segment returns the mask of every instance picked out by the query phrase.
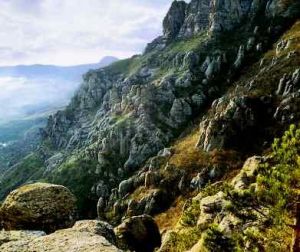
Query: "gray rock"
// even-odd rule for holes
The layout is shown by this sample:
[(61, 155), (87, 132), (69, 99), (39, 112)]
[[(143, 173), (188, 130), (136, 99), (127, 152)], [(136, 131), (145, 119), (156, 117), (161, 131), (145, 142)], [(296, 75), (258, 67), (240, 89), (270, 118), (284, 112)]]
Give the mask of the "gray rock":
[(234, 63), (234, 67), (237, 69), (241, 67), (244, 59), (245, 57), (245, 51), (244, 46), (241, 45), (238, 52), (237, 57)]
[(120, 183), (119, 185), (118, 192), (120, 197), (124, 197), (125, 196), (130, 192), (133, 190), (133, 179), (131, 178), (126, 180), (125, 180)]
[(87, 232), (95, 234), (103, 237), (112, 244), (116, 245), (116, 238), (113, 227), (109, 224), (103, 221), (95, 220), (80, 220), (82, 221), (77, 221), (72, 228), (72, 230), (82, 232)]
[(169, 39), (172, 39), (176, 37), (180, 30), (183, 23), (185, 19), (185, 13), (187, 5), (184, 1), (173, 1), (173, 2), (166, 16), (163, 21), (163, 32), (165, 37)]
[(175, 99), (173, 103), (172, 107), (170, 111), (170, 117), (176, 126), (178, 127), (180, 126), (187, 121), (187, 120), (192, 114), (192, 110), (189, 104), (183, 99)]

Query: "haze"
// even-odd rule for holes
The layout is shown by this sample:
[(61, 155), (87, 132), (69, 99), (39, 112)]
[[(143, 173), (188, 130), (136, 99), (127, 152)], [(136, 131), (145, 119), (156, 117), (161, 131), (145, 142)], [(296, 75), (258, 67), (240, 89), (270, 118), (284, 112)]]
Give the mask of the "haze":
[(149, 42), (161, 33), (161, 22), (172, 0), (85, 0), (0, 0), (0, 104), (0, 123), (20, 118), (49, 109), (53, 109), (67, 104), (80, 82), (80, 78), (73, 80), (69, 78), (57, 78), (49, 73), (49, 77), (14, 75), (4, 73), (2, 66), (41, 64), (65, 66), (99, 62), (102, 57), (109, 56), (124, 58), (142, 52), (148, 42)]

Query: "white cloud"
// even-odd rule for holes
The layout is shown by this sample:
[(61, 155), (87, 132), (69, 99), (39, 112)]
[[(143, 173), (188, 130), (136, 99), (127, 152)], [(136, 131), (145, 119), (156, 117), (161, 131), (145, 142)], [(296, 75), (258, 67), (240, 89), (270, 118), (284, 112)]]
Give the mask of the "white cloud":
[(146, 44), (148, 42), (161, 33), (161, 26), (162, 20), (172, 0), (84, 0), (0, 0), (0, 65), (29, 64), (37, 63), (66, 65), (93, 62), (98, 62), (102, 56), (111, 55), (123, 58), (142, 51)]

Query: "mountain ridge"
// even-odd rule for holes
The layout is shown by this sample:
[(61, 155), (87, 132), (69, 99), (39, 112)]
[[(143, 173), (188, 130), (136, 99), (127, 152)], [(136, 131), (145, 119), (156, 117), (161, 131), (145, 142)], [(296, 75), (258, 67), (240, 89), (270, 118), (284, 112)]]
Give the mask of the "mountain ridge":
[(84, 64), (69, 66), (48, 65), (40, 64), (27, 65), (5, 66), (0, 66), (0, 76), (24, 77), (47, 77), (55, 75), (58, 77), (70, 79), (76, 81), (80, 81), (81, 75), (82, 75), (89, 70), (103, 67), (108, 65), (118, 60), (118, 58), (110, 56), (103, 57), (98, 63), (88, 64)]
[[(147, 45), (144, 54), (116, 62), (107, 67), (87, 72), (84, 76), (82, 85), (66, 108), (49, 117), (47, 125), (41, 132), (43, 140), (38, 150), (9, 170), (2, 180), (1, 197), (18, 184), (42, 180), (67, 186), (77, 197), (81, 218), (92, 218), (96, 216), (117, 226), (125, 218), (145, 214), (154, 216), (161, 227), (166, 227), (160, 251), (235, 251), (242, 247), (248, 249), (253, 243), (254, 249), (269, 248), (265, 251), (272, 251), (272, 237), (280, 226), (275, 223), (268, 224), (266, 216), (274, 210), (269, 204), (267, 210), (256, 189), (266, 196), (260, 177), (268, 185), (267, 176), (257, 163), (264, 163), (267, 167), (269, 149), (274, 138), (282, 135), (290, 124), (296, 124), (300, 122), (299, 105), (300, 66), (299, 57), (299, 20), (300, 8), (298, 0), (220, 1), (192, 0), (189, 4), (179, 1), (174, 1), (163, 23), (165, 33)], [(32, 173), (24, 175), (30, 162), (36, 164)], [(286, 251), (290, 238), (283, 237), (286, 241), (280, 251)], [(268, 239), (264, 240), (257, 233), (265, 235)], [(178, 225), (163, 225), (171, 221)], [(253, 203), (255, 207), (249, 209), (248, 203)], [(279, 189), (276, 195), (282, 197)], [(171, 215), (175, 220), (167, 220)], [(247, 229), (250, 221), (252, 229)], [(177, 204), (184, 207), (179, 210)], [(283, 212), (282, 218), (288, 218)], [(276, 172), (271, 177), (275, 179)]]

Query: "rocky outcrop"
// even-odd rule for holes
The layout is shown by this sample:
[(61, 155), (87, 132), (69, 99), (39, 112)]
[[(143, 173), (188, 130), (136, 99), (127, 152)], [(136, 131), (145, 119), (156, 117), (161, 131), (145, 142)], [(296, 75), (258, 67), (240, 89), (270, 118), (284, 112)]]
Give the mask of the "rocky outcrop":
[(269, 17), (281, 16), (282, 17), (295, 15), (295, 16), (299, 15), (299, 2), (295, 1), (293, 1), (289, 2), (289, 4), (284, 0), (268, 0), (266, 8), (266, 15)]
[[(101, 252), (105, 251), (110, 252), (120, 252), (122, 251), (106, 240), (102, 235), (104, 230), (101, 227), (99, 230), (99, 223), (95, 226), (96, 222), (87, 221), (83, 221), (77, 225), (75, 224), (74, 228), (64, 229), (55, 232), (49, 235), (40, 236), (40, 235), (34, 233), (30, 237), (27, 233), (31, 233), (33, 232), (27, 232), (25, 236), (18, 237), (18, 239), (7, 240), (0, 246), (0, 250), (3, 251), (12, 252), (16, 251), (21, 252), (42, 252), (46, 251), (57, 252), (69, 252), (73, 251), (84, 252), (90, 251), (97, 252)], [(15, 231), (10, 231), (8, 235), (11, 237)], [(110, 237), (110, 234), (106, 234), (106, 236)], [(1, 232), (0, 235), (1, 238)]]
[[(247, 18), (252, 20), (261, 11), (265, 9), (266, 15), (270, 17), (289, 15), (297, 9), (292, 5), (285, 5), (283, 0), (266, 0), (258, 1), (248, 0), (238, 1), (230, 0), (226, 1), (216, 0), (211, 1), (207, 0), (192, 0), (188, 5), (182, 1), (174, 1), (163, 23), (164, 29), (164, 37), (169, 38), (187, 38), (198, 34), (202, 31), (208, 31), (213, 34), (219, 33), (225, 31), (229, 31), (235, 28)], [(294, 6), (298, 3), (294, 2)]]
[(257, 174), (258, 174), (259, 167), (263, 160), (264, 160), (263, 157), (258, 156), (254, 156), (247, 159), (243, 166), (243, 167), (237, 176), (231, 182), (235, 189), (244, 189), (248, 188), (250, 184), (255, 182)]
[(18, 230), (22, 229), (29, 230), (42, 230), (46, 232), (52, 232), (58, 229), (70, 227), (75, 223), (76, 217), (76, 199), (72, 193), (66, 188), (62, 186), (43, 183), (36, 183), (23, 186), (10, 193), (1, 206), (0, 211), (1, 220), (3, 227), (7, 230)]
[(245, 96), (237, 97), (229, 100), (221, 99), (217, 100), (212, 104), (212, 108), (215, 113), (213, 118), (203, 120), (200, 125), (200, 134), (199, 141), (197, 145), (200, 148), (206, 151), (211, 151), (215, 149), (227, 148), (231, 149), (242, 148), (244, 141), (254, 133), (258, 136), (262, 123), (268, 119), (272, 121), (272, 116), (270, 112), (272, 105), (270, 97), (252, 98)]
[(177, 35), (185, 20), (185, 16), (187, 4), (183, 1), (174, 1), (171, 6), (168, 13), (167, 14), (163, 21), (164, 34), (168, 39), (172, 39)]
[(155, 248), (159, 247), (161, 244), (161, 238), (158, 227), (153, 218), (147, 215), (140, 216), (135, 216), (125, 220), (122, 224), (115, 228), (115, 232), (118, 239), (118, 243), (121, 247), (125, 249), (129, 248), (131, 250), (138, 252), (143, 252), (141, 251), (149, 252), (153, 252)]

